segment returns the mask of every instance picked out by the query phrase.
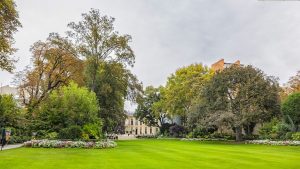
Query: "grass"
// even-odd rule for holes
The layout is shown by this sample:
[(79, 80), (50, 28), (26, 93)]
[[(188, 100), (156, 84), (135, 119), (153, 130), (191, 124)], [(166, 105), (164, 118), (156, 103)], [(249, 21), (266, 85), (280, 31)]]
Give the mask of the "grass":
[(131, 141), (118, 141), (118, 148), (110, 149), (53, 149), (31, 148), (21, 148), (8, 150), (0, 152), (0, 168), (7, 169), (300, 169), (300, 147), (276, 146), (235, 144), (231, 143), (213, 142), (193, 142), (174, 140), (133, 140)]

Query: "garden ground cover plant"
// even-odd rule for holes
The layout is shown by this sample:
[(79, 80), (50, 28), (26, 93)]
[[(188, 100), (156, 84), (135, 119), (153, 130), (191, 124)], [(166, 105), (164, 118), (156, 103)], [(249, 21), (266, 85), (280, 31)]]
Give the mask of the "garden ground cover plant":
[(215, 141), (217, 142), (168, 140), (154, 140), (148, 139), (143, 140), (118, 141), (118, 147), (111, 149), (82, 149), (78, 148), (70, 149), (23, 148), (8, 150), (0, 152), (0, 164), (1, 168), (12, 169), (55, 169), (59, 168), (70, 169), (92, 169), (96, 168), (107, 169), (130, 169), (134, 168), (143, 169), (182, 169), (186, 168), (193, 169), (203, 168), (208, 169), (232, 169), (236, 168), (241, 169), (292, 169), (300, 168), (300, 147), (290, 146), (273, 146), (265, 145), (243, 144)]

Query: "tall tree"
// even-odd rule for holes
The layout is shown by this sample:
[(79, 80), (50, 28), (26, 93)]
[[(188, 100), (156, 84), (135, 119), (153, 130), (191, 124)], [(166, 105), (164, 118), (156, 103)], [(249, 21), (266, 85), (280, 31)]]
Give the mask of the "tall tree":
[(125, 69), (123, 65), (117, 62), (112, 61), (108, 63), (102, 62), (99, 66), (98, 71), (96, 75), (96, 81), (95, 92), (97, 96), (98, 101), (101, 108), (100, 111), (100, 116), (103, 120), (103, 130), (106, 132), (113, 132), (111, 131), (118, 132), (116, 131), (120, 126), (121, 122), (127, 117), (124, 110), (124, 104), (125, 100), (130, 100), (134, 101), (139, 93), (142, 89), (141, 85), (138, 81), (135, 76), (131, 74), (129, 70)]
[(108, 132), (113, 131), (121, 121), (123, 121), (125, 117), (124, 108), (124, 101), (127, 99), (134, 101), (142, 89), (141, 85), (133, 74), (128, 70), (127, 66), (133, 66), (135, 58), (134, 53), (129, 44), (131, 40), (131, 35), (121, 35), (116, 31), (114, 29), (114, 18), (103, 15), (100, 14), (99, 10), (92, 9), (87, 13), (82, 14), (82, 21), (78, 22), (79, 23), (72, 22), (68, 24), (70, 31), (68, 31), (68, 36), (74, 41), (77, 50), (81, 57), (85, 58), (85, 75), (87, 86), (96, 93), (101, 108), (100, 115), (104, 122), (103, 131)]
[(83, 84), (83, 77), (82, 73), (83, 67), (83, 62), (77, 58), (74, 54), (74, 50), (71, 45), (68, 45), (67, 40), (58, 36), (57, 34), (50, 34), (49, 38), (45, 42), (39, 41), (34, 44), (31, 49), (32, 54), (33, 68), (28, 68), (18, 74), (16, 78), (16, 83), (18, 84), (21, 98), (23, 99), (23, 102), (31, 112), (41, 101), (45, 99), (51, 91), (60, 87), (60, 86), (68, 84), (72, 80), (80, 84)]
[(18, 28), (21, 27), (21, 23), (19, 21), (19, 17), (18, 13), (15, 8), (16, 8), (16, 6), (13, 0), (1, 0), (0, 3), (0, 69), (10, 72), (14, 69), (14, 65), (12, 64), (16, 61), (10, 56), (17, 50), (11, 46), (15, 43), (14, 39), (13, 34), (17, 32)]
[(236, 140), (238, 141), (242, 140), (242, 129), (244, 125), (249, 125), (252, 123), (264, 122), (269, 120), (280, 113), (280, 101), (278, 93), (279, 87), (277, 80), (271, 77), (266, 76), (262, 71), (251, 66), (239, 67), (241, 66), (232, 66), (216, 74), (204, 89), (202, 97), (206, 99), (206, 103), (209, 107), (210, 115), (210, 121), (223, 121), (230, 125), (229, 127), (233, 128), (236, 134)]
[(178, 69), (176, 72), (169, 77), (165, 89), (165, 106), (168, 113), (181, 116), (182, 125), (186, 125), (187, 119), (187, 114), (191, 109), (192, 104), (194, 99), (199, 96), (199, 94), (208, 80), (213, 76), (213, 71), (207, 67), (200, 64), (192, 64), (192, 65)]
[(131, 35), (120, 35), (114, 28), (113, 24), (115, 20), (114, 18), (106, 16), (107, 15), (102, 16), (99, 10), (92, 9), (87, 13), (82, 14), (82, 21), (77, 23), (73, 22), (69, 23), (68, 26), (71, 30), (67, 32), (69, 36), (75, 41), (78, 50), (80, 54), (88, 60), (87, 65), (88, 70), (89, 70), (86, 74), (88, 84), (92, 91), (95, 91), (96, 85), (96, 78), (99, 67), (102, 62), (112, 61), (120, 63), (126, 65), (133, 66), (135, 58), (133, 51), (129, 45), (131, 39)]

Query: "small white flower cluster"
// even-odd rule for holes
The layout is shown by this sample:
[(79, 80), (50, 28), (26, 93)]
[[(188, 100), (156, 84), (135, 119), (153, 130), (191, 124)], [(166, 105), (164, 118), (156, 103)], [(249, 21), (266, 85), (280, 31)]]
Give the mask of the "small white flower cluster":
[(280, 141), (264, 140), (253, 140), (245, 142), (251, 144), (256, 144), (271, 145), (278, 145), (293, 146), (300, 146), (300, 141), (286, 140), (288, 141)]
[(109, 140), (105, 140), (96, 142), (92, 142), (74, 141), (70, 141), (52, 140), (32, 140), (30, 141), (24, 142), (23, 145), (24, 147), (41, 148), (91, 148), (100, 149), (109, 148), (113, 148), (117, 146), (117, 143), (113, 141)]

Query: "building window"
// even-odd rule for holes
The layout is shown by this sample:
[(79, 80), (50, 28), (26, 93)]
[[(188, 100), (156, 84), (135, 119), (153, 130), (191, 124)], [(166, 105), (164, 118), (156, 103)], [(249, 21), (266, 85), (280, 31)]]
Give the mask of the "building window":
[(156, 128), (156, 133), (158, 133), (158, 128)]
[(131, 119), (131, 125), (133, 125), (133, 119)]
[(140, 127), (140, 134), (142, 134), (142, 127)]
[(147, 134), (147, 127), (145, 127), (145, 134)]
[(138, 125), (138, 121), (139, 120), (135, 119), (135, 125)]
[(152, 134), (152, 127), (150, 127), (150, 134)]

